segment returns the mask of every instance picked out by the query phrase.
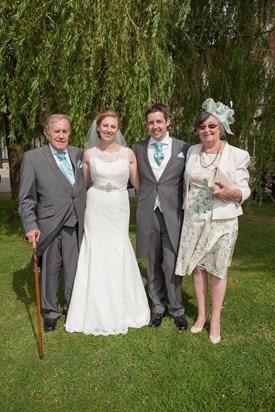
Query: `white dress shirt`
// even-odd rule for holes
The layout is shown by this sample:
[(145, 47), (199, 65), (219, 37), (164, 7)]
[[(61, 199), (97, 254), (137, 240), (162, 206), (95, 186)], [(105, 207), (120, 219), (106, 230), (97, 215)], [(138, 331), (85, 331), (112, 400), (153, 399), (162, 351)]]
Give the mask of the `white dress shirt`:
[[(49, 147), (57, 164), (62, 171), (61, 164), (61, 162), (57, 156), (56, 157), (56, 153), (58, 153), (58, 151), (54, 149), (50, 143), (49, 142)], [(68, 163), (72, 165), (67, 149), (65, 148), (63, 152), (66, 154), (66, 159)]]
[[(158, 182), (166, 166), (170, 159), (172, 150), (172, 138), (170, 137), (168, 131), (167, 133), (163, 140), (159, 141), (155, 139), (152, 137), (150, 137), (148, 145), (148, 158), (154, 174)], [(154, 143), (162, 143), (163, 145), (162, 150), (164, 155), (164, 159), (160, 165), (158, 165), (154, 157), (156, 150)], [(160, 209), (161, 213), (162, 211), (158, 196), (157, 195), (154, 210), (158, 207)]]

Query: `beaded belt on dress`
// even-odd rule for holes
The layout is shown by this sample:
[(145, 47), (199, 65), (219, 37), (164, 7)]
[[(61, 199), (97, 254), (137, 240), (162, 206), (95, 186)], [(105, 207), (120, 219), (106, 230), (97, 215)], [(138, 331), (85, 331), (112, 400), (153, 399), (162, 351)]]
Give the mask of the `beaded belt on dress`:
[(100, 186), (94, 186), (93, 185), (94, 189), (103, 191), (107, 192), (118, 191), (123, 191), (126, 189), (122, 189), (118, 187), (111, 184), (112, 183), (107, 183), (106, 185)]

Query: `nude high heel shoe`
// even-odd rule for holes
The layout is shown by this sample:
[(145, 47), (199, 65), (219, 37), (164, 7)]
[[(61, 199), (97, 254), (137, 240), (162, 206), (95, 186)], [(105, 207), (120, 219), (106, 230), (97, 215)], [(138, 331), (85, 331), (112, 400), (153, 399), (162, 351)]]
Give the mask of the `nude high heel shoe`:
[(205, 325), (209, 322), (210, 318), (208, 314), (207, 314), (204, 324), (203, 323), (202, 327), (197, 327), (193, 325), (190, 330), (190, 332), (194, 334), (202, 332), (203, 329)]
[(220, 334), (219, 336), (212, 336), (210, 335), (209, 337), (211, 342), (214, 344), (218, 344), (220, 342), (221, 338)]

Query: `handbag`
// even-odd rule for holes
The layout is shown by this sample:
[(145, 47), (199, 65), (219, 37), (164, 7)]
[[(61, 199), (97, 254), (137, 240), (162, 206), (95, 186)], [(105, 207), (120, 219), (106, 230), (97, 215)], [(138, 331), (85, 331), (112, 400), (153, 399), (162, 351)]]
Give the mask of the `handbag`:
[(222, 187), (219, 185), (224, 185), (228, 187), (229, 189), (233, 189), (236, 187), (235, 186), (231, 179), (217, 167), (212, 170), (212, 171), (208, 181), (208, 187), (212, 188), (213, 191), (216, 190), (220, 189)]

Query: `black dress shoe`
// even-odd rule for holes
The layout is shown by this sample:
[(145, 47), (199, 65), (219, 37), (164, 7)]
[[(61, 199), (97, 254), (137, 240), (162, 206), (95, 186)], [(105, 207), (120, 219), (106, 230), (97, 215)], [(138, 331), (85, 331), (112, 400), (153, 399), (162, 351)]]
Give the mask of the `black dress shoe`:
[(159, 327), (161, 325), (162, 321), (162, 319), (163, 315), (160, 313), (153, 313), (151, 317), (151, 319), (148, 325), (150, 327)]
[(45, 318), (44, 321), (44, 331), (47, 332), (54, 331), (56, 327), (57, 321), (57, 319), (47, 318)]
[(188, 324), (186, 319), (184, 315), (181, 316), (175, 317), (174, 318), (174, 322), (176, 326), (179, 330), (183, 330), (184, 331), (188, 329)]

